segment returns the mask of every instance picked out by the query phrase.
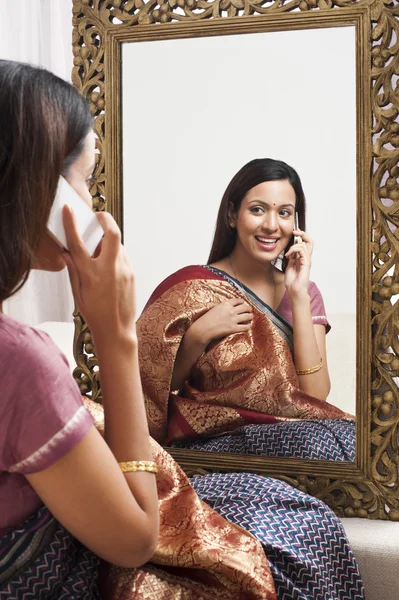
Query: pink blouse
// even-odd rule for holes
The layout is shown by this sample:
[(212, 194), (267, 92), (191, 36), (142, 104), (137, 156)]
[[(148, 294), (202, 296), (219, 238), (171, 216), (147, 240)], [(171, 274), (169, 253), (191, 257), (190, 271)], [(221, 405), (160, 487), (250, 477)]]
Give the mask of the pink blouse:
[[(321, 293), (317, 286), (314, 282), (309, 281), (308, 291), (310, 298), (310, 305), (313, 324), (318, 324), (325, 325), (327, 334), (330, 331), (331, 327), (327, 319), (324, 303)], [(286, 292), (283, 297), (281, 302), (276, 311), (279, 315), (285, 319), (289, 324), (293, 325), (291, 302), (288, 293)]]
[(78, 386), (72, 377), (65, 357), (46, 334), (0, 313), (0, 534), (18, 526), (39, 508), (42, 502), (23, 475), (44, 470), (64, 456), (81, 441), (93, 424), (93, 418), (83, 405)]

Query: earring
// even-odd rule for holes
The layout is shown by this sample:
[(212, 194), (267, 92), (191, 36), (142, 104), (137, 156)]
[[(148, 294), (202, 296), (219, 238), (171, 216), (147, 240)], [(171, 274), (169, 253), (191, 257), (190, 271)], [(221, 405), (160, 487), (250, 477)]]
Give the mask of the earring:
[(234, 229), (235, 227), (235, 223), (234, 225), (233, 221), (230, 221), (229, 224), (230, 228)]

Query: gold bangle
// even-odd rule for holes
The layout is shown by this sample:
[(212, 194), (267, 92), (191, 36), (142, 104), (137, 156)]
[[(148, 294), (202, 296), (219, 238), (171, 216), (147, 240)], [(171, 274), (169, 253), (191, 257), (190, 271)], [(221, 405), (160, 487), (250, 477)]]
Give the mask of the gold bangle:
[(123, 473), (135, 472), (140, 471), (145, 471), (157, 474), (158, 470), (156, 462), (152, 461), (128, 461), (126, 462), (120, 462), (118, 463)]
[(308, 369), (300, 370), (296, 370), (296, 373), (299, 375), (305, 375), (312, 374), (318, 371), (322, 368), (323, 364), (323, 359), (321, 358), (319, 364), (315, 366)]

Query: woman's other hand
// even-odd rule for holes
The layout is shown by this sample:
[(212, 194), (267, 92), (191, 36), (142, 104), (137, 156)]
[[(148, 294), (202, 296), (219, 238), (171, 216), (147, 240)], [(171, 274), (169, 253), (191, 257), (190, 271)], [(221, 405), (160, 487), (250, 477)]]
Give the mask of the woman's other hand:
[(215, 306), (209, 310), (192, 324), (188, 331), (205, 347), (213, 341), (224, 337), (231, 334), (247, 331), (251, 328), (253, 317), (252, 308), (243, 298), (232, 298)]
[(209, 310), (192, 324), (186, 332), (183, 338), (175, 360), (174, 368), (171, 381), (171, 389), (176, 390), (180, 390), (185, 380), (189, 378), (192, 367), (209, 344), (213, 341), (224, 337), (231, 334), (248, 331), (251, 327), (253, 318), (252, 308), (243, 298), (232, 298), (215, 306)]
[(311, 258), (313, 250), (313, 241), (308, 234), (300, 230), (294, 230), (293, 234), (300, 237), (301, 241), (292, 245), (285, 255), (288, 262), (285, 272), (285, 277), (284, 281), (286, 289), (291, 297), (302, 294), (300, 293), (308, 294), (308, 289), (311, 264)]
[(133, 270), (126, 252), (121, 243), (121, 233), (113, 217), (108, 213), (98, 212), (97, 217), (104, 231), (104, 236), (93, 258), (89, 255), (77, 230), (75, 215), (68, 206), (63, 206), (63, 219), (69, 251), (63, 255), (68, 268), (73, 293), (76, 304), (88, 325), (97, 343), (119, 334), (128, 335), (134, 332), (135, 310), (135, 291)]

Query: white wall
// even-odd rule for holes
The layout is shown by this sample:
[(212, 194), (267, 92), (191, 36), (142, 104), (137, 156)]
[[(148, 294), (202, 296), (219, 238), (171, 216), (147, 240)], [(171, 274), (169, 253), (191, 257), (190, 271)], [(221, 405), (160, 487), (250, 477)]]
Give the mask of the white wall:
[(223, 192), (231, 178), (243, 164), (256, 157), (280, 158), (295, 167), (301, 177), (308, 203), (308, 231), (315, 241), (311, 279), (322, 289), (328, 313), (354, 313), (356, 300), (356, 220), (356, 159), (355, 32), (353, 27), (123, 44), (123, 115), (124, 225), (125, 243), (137, 273), (138, 310), (142, 308), (154, 288), (168, 275), (182, 266), (207, 262), (217, 212)]
[[(20, 61), (42, 66), (47, 68), (70, 82), (73, 63), (72, 46), (72, 0), (18, 0), (18, 7), (8, 0), (0, 0), (0, 58)], [(40, 271), (32, 271), (27, 282), (20, 292), (4, 303), (4, 311), (10, 316), (32, 325), (45, 321), (72, 321), (74, 303), (66, 269), (60, 273), (48, 273)]]

